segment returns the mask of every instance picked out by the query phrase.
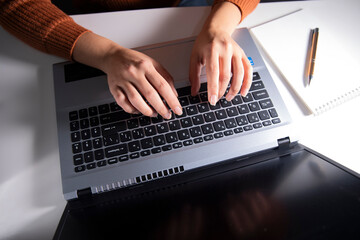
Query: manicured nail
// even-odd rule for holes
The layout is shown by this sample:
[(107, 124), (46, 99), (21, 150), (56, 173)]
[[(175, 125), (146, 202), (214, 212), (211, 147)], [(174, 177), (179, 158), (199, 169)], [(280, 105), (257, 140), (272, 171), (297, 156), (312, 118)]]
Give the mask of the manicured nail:
[(214, 106), (216, 105), (217, 101), (217, 96), (216, 95), (212, 95), (210, 98), (210, 104)]
[(177, 106), (175, 109), (175, 114), (180, 116), (181, 115), (183, 114), (182, 108), (181, 108)]
[(234, 95), (230, 95), (229, 93), (226, 97), (227, 102), (228, 101), (231, 101), (234, 97)]
[(170, 111), (165, 115), (165, 119), (171, 119), (172, 115)]

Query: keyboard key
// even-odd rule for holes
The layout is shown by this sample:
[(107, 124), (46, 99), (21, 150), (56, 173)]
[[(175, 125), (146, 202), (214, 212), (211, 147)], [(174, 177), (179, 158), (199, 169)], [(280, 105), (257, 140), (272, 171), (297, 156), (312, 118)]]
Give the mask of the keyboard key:
[(233, 135), (233, 131), (231, 130), (226, 130), (225, 132), (224, 130), (224, 135), (226, 136), (230, 136)]
[(270, 115), (269, 115), (268, 111), (264, 110), (259, 112), (258, 113), (259, 117), (261, 120), (265, 120), (270, 119)]
[(113, 112), (122, 110), (122, 109), (116, 102), (112, 102), (111, 104), (110, 102), (110, 110)]
[(152, 125), (153, 126), (148, 126), (144, 128), (145, 135), (148, 136), (152, 136), (156, 135), (156, 127)]
[(79, 118), (78, 113), (77, 111), (73, 111), (69, 113), (69, 120), (72, 121), (78, 120), (78, 116)]
[(134, 139), (139, 139), (144, 137), (144, 131), (141, 127), (140, 129), (135, 129), (131, 131), (133, 138)]
[(237, 134), (243, 132), (243, 129), (240, 127), (234, 129), (234, 133)]
[(206, 137), (205, 135), (203, 139), (206, 141), (210, 141), (214, 139), (215, 138), (211, 135), (206, 135)]
[(114, 157), (116, 156), (123, 155), (128, 153), (128, 149), (126, 144), (120, 144), (118, 145), (117, 145), (105, 148), (105, 156), (108, 158)]
[(204, 116), (203, 114), (205, 122), (212, 122), (216, 120), (216, 118), (214, 112), (207, 112), (209, 113), (205, 113)]
[(261, 79), (261, 78), (258, 72), (253, 72), (253, 81)]
[(177, 149), (183, 147), (182, 143), (180, 142), (176, 143), (175, 143), (171, 146), (175, 149)]
[(201, 103), (197, 105), (199, 112), (202, 113), (210, 111), (210, 110), (209, 106), (207, 102), (203, 103)]
[(145, 151), (141, 151), (140, 154), (142, 157), (147, 156), (151, 154), (150, 150), (143, 150)]
[(71, 131), (75, 131), (79, 130), (79, 122), (77, 121), (72, 121), (74, 122), (70, 122), (70, 129)]
[[(141, 147), (140, 146), (140, 142), (138, 141), (133, 141), (129, 143), (128, 144), (128, 148), (129, 152), (133, 152), (140, 151)], [(120, 153), (122, 154), (126, 153), (125, 151), (124, 153)]]
[(166, 141), (168, 143), (172, 143), (178, 141), (178, 138), (176, 132), (172, 132), (170, 133), (169, 133), (165, 135)]
[(81, 119), (80, 122), (80, 128), (83, 129), (89, 128), (90, 124), (89, 125), (89, 120), (87, 119)]
[(82, 145), (83, 151), (88, 151), (92, 149), (92, 144), (91, 140), (87, 140), (83, 142), (82, 141)]
[(216, 110), (221, 108), (220, 103), (218, 102), (214, 105), (216, 106), (210, 105), (209, 106), (211, 110)]
[(161, 148), (159, 147), (151, 149), (151, 153), (154, 154), (160, 153), (161, 152)]
[(130, 114), (124, 111), (117, 111), (119, 112), (108, 113), (110, 114), (105, 114), (100, 116), (100, 123), (104, 125), (105, 124), (107, 124), (120, 121), (125, 120), (130, 118)]
[(236, 107), (230, 107), (232, 108), (227, 108), (226, 110), (227, 114), (229, 117), (233, 117), (238, 115), (238, 111), (237, 111)]
[(201, 127), (203, 134), (209, 134), (214, 132), (214, 128), (213, 128), (212, 124), (204, 124), (206, 125), (202, 125)]
[(277, 112), (274, 108), (272, 109), (267, 110), (269, 111), (271, 117), (274, 118), (278, 117), (278, 113)]
[(85, 152), (84, 155), (84, 159), (85, 163), (93, 162), (94, 160), (94, 156), (93, 152), (89, 151), (90, 152)]
[(102, 141), (102, 139), (100, 138), (95, 138), (97, 139), (93, 139), (93, 147), (96, 149), (101, 148), (103, 146)]
[(153, 143), (152, 138), (144, 138), (146, 139), (142, 139), (140, 142), (141, 144), (141, 148), (144, 149), (148, 149), (153, 147)]
[(261, 108), (264, 109), (268, 108), (273, 107), (273, 104), (271, 100), (270, 99), (267, 99), (259, 101)]
[(138, 119), (131, 119), (126, 121), (128, 128), (129, 129), (133, 129), (139, 127), (139, 124)]
[(79, 115), (80, 119), (83, 119), (88, 117), (88, 113), (87, 109), (80, 109), (79, 111)]
[(189, 129), (190, 133), (190, 134), (192, 137), (196, 137), (202, 135), (201, 128), (197, 126), (198, 127), (194, 127)]
[(146, 126), (151, 124), (151, 118), (147, 116), (143, 116), (139, 118), (140, 127), (141, 126)]
[(166, 143), (164, 135), (158, 135), (154, 137), (153, 136), (153, 141), (155, 146), (160, 146), (165, 144)]
[(240, 114), (245, 114), (250, 112), (250, 111), (247, 105), (245, 104), (241, 104), (243, 105), (238, 106), (238, 110)]
[(229, 118), (231, 119), (225, 119), (224, 122), (227, 129), (228, 127), (228, 129), (237, 127), (237, 126), (236, 122), (234, 118)]
[(121, 132), (119, 135), (121, 142), (127, 142), (132, 140), (131, 132), (129, 131), (125, 131), (127, 132)]
[(98, 108), (100, 114), (105, 114), (110, 112), (110, 108), (108, 104), (102, 104), (104, 105), (99, 105)]
[(252, 82), (252, 84), (250, 88), (250, 91), (254, 91), (256, 90), (263, 89), (264, 87), (264, 85), (262, 81), (254, 81), (256, 82)]
[(136, 153), (131, 153), (130, 155), (130, 159), (135, 159), (140, 157), (140, 155), (137, 151)]
[(109, 135), (114, 134), (118, 132), (123, 131), (127, 129), (125, 121), (121, 121), (121, 122), (114, 123), (106, 125), (101, 127), (103, 136), (104, 135)]
[(204, 120), (202, 115), (197, 115), (192, 117), (192, 121), (194, 125), (200, 125), (204, 123)]
[(184, 146), (191, 146), (193, 143), (193, 141), (191, 140), (187, 140), (183, 142)]
[(188, 129), (183, 129), (185, 130), (181, 130), (177, 132), (179, 140), (184, 140), (190, 138), (190, 134)]
[(259, 120), (258, 115), (255, 113), (250, 113), (252, 114), (248, 114), (247, 117), (249, 122), (252, 123), (260, 121)]
[(80, 143), (76, 143), (72, 144), (72, 151), (74, 154), (79, 153), (82, 151), (82, 148)]
[(188, 105), (189, 105), (189, 101), (187, 97), (182, 97), (180, 98), (179, 99), (179, 103), (182, 104), (180, 105), (184, 107)]
[(98, 111), (96, 107), (91, 107), (88, 109), (89, 115), (90, 116), (94, 116), (98, 115)]
[(99, 161), (96, 163), (97, 167), (102, 167), (107, 165), (107, 164), (106, 160), (101, 160), (103, 161)]
[(225, 125), (223, 121), (220, 121), (213, 123), (213, 125), (216, 132), (225, 130)]
[(124, 155), (119, 157), (119, 161), (122, 162), (129, 160), (129, 159), (128, 155)]
[(250, 111), (255, 112), (255, 111), (259, 111), (260, 110), (260, 106), (257, 102), (253, 102), (248, 104)]
[(104, 151), (103, 149), (99, 149), (94, 151), (95, 159), (96, 160), (100, 160), (104, 159)]
[(91, 128), (91, 136), (94, 138), (99, 137), (101, 135), (100, 128), (98, 127), (94, 127), (96, 128)]
[(191, 104), (195, 104), (200, 103), (200, 99), (199, 95), (193, 96), (190, 95), (189, 97), (189, 101)]
[(227, 117), (226, 112), (224, 109), (223, 109), (216, 111), (215, 114), (218, 120), (225, 119)]
[(91, 135), (90, 134), (90, 130), (88, 129), (81, 131), (81, 136), (82, 140), (85, 140), (90, 139)]
[(170, 145), (166, 145), (161, 148), (163, 152), (164, 151), (168, 151), (172, 150), (172, 146)]
[(281, 122), (282, 121), (278, 118), (274, 119), (272, 121), (273, 124), (277, 124)]
[(214, 134), (214, 138), (216, 139), (221, 138), (224, 136), (222, 132), (218, 132)]
[(248, 102), (250, 102), (254, 100), (251, 94), (252, 93), (248, 93), (245, 97), (242, 97), (243, 101), (247, 103)]
[(99, 125), (99, 118), (97, 117), (91, 117), (90, 120), (90, 125), (91, 127), (95, 127)]
[(247, 120), (246, 116), (240, 116), (235, 118), (238, 124), (238, 126), (242, 126), (248, 124), (248, 120)]
[(272, 124), (270, 120), (269, 120), (262, 122), (263, 126), (270, 126)]
[(268, 98), (269, 96), (266, 90), (264, 89), (262, 90), (260, 90), (252, 93), (255, 100), (259, 100), (261, 99)]
[(74, 169), (76, 173), (81, 172), (86, 170), (86, 169), (85, 165), (80, 165), (82, 166), (78, 166), (74, 168)]
[(80, 139), (80, 132), (72, 132), (71, 135), (71, 141), (74, 142), (80, 141), (81, 137)]
[(250, 125), (248, 125), (242, 128), (246, 131), (254, 130), (252, 129), (254, 128)]
[(112, 159), (108, 159), (108, 164), (114, 164), (118, 162), (117, 158), (110, 158)]
[(151, 120), (153, 124), (154, 122), (154, 124), (162, 122), (163, 120), (162, 116), (158, 114), (157, 117), (152, 117)]
[(179, 120), (175, 120), (170, 122), (169, 123), (169, 129), (172, 131), (177, 130), (181, 128), (180, 123), (180, 121)]
[(187, 115), (191, 116), (192, 115), (198, 114), (198, 111), (196, 106), (194, 104), (193, 106), (189, 106), (185, 108)]
[(199, 94), (201, 101), (206, 102), (208, 101), (208, 97), (207, 92), (203, 92)]
[(84, 163), (83, 157), (82, 154), (78, 154), (73, 156), (73, 161), (74, 165), (80, 165)]
[(222, 98), (219, 100), (220, 104), (223, 108), (232, 106), (231, 102), (226, 100), (225, 98)]
[(201, 137), (197, 138), (195, 138), (194, 141), (195, 144), (202, 143), (203, 142), (203, 138)]
[(111, 135), (107, 135), (103, 137), (103, 140), (104, 146), (110, 146), (116, 144), (118, 144), (120, 142), (119, 135), (117, 134), (113, 134)]
[(243, 103), (242, 98), (241, 99), (240, 95), (236, 95), (231, 102), (232, 102), (233, 105), (238, 105), (242, 103)]
[(256, 123), (252, 125), (254, 126), (253, 127), (256, 129), (263, 127), (262, 124), (263, 123)]
[(157, 124), (156, 127), (159, 134), (164, 133), (169, 131), (169, 127), (168, 127), (167, 123), (163, 123), (161, 124)]
[(180, 120), (181, 126), (184, 128), (191, 127), (193, 125), (191, 120), (188, 116), (187, 118), (184, 118)]

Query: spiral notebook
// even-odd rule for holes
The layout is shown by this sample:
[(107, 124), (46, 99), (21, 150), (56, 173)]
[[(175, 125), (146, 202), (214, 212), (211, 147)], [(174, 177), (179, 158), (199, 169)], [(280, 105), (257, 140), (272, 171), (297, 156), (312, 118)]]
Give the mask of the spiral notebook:
[[(357, 73), (359, 71), (360, 63), (358, 53), (360, 53), (360, 46), (358, 43), (360, 39), (360, 35), (359, 31), (354, 31), (354, 22), (360, 22), (360, 15), (354, 10), (349, 12), (347, 18), (340, 20), (334, 17), (337, 11), (342, 10), (328, 4), (327, 9), (317, 10), (322, 8), (304, 9), (298, 9), (285, 16), (258, 26), (251, 28), (252, 35), (256, 40), (264, 56), (280, 76), (292, 89), (298, 97), (311, 112), (312, 114), (317, 115), (360, 95), (360, 80)], [(310, 30), (316, 27), (320, 28), (316, 58), (314, 77), (309, 86), (306, 74), (306, 70), (308, 54), (308, 50), (310, 42)]]

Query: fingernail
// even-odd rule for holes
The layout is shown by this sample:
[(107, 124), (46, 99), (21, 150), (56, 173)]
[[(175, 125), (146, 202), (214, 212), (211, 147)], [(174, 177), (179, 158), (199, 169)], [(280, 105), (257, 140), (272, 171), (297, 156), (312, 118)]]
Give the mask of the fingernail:
[(242, 90), (241, 93), (242, 96), (244, 97), (248, 94), (248, 90)]
[(151, 117), (156, 118), (158, 115), (155, 111), (151, 116)]
[(228, 101), (231, 101), (234, 97), (234, 95), (230, 95), (229, 93), (226, 97), (227, 102)]
[(184, 114), (183, 113), (181, 108), (177, 106), (175, 109), (175, 114), (180, 116), (180, 115)]
[(172, 115), (170, 111), (166, 114), (165, 119), (171, 119)]
[(214, 106), (216, 105), (217, 100), (217, 96), (216, 95), (212, 95), (210, 98), (210, 104)]

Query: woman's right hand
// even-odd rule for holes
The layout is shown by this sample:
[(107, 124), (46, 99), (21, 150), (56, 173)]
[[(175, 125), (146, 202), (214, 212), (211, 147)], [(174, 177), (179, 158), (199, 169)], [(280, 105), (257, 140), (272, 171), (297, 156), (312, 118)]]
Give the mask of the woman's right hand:
[(182, 108), (178, 100), (172, 77), (158, 62), (146, 55), (140, 52), (119, 46), (119, 45), (107, 39), (92, 33), (87, 33), (80, 37), (75, 46), (73, 56), (74, 60), (100, 69), (107, 74), (108, 83), (110, 91), (118, 105), (122, 107), (127, 113), (141, 113), (147, 116), (154, 117), (159, 113), (164, 119), (170, 119), (172, 115), (166, 104), (167, 104), (174, 113), (178, 115), (182, 115)]

